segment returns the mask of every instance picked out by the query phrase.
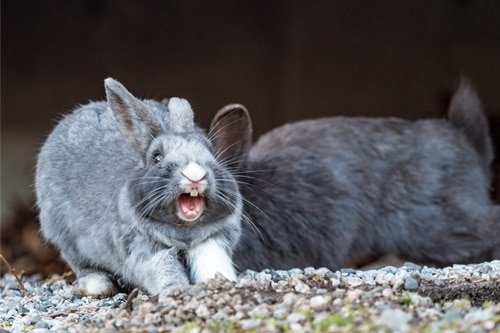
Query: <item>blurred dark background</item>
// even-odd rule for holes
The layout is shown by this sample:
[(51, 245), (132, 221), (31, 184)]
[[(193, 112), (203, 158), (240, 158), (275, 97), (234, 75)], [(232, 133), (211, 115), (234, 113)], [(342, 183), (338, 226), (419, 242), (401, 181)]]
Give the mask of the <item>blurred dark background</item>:
[(463, 73), (475, 84), (492, 121), (492, 135), (498, 137), (500, 113), (500, 1), (433, 0), (429, 1), (133, 1), (89, 0), (55, 1), (3, 0), (1, 15), (1, 84), (1, 189), (2, 223), (11, 219), (16, 207), (23, 204), (32, 205), (31, 185), (36, 153), (59, 116), (79, 104), (104, 98), (103, 79), (109, 76), (118, 79), (138, 96), (156, 98), (179, 96), (187, 98), (194, 107), (198, 123), (206, 127), (215, 111), (227, 103), (238, 102), (246, 105), (252, 113), (256, 136), (285, 122), (328, 115), (396, 116), (412, 119), (444, 116), (449, 98)]

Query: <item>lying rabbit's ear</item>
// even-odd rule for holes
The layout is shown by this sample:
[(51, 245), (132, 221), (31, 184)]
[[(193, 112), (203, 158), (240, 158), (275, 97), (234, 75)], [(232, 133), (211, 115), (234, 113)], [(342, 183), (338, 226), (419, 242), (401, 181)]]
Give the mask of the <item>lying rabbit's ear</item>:
[(216, 149), (216, 155), (223, 163), (227, 163), (228, 167), (234, 166), (238, 167), (245, 158), (252, 143), (252, 126), (250, 117), (248, 112), (244, 106), (237, 104), (230, 104), (219, 110), (212, 120), (209, 132), (209, 137), (211, 141)]
[(153, 139), (161, 133), (161, 125), (150, 111), (149, 111), (144, 103), (135, 97), (119, 82), (111, 78), (105, 79), (105, 86), (108, 104), (112, 111), (117, 121), (119, 127), (126, 140), (131, 146), (136, 151), (142, 156)]

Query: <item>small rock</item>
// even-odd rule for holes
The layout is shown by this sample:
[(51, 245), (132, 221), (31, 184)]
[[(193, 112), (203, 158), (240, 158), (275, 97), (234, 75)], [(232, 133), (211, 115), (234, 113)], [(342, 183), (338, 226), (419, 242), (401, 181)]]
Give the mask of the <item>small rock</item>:
[(451, 310), (447, 312), (446, 313), (443, 318), (443, 320), (447, 322), (453, 322), (453, 321), (462, 319), (464, 315), (464, 312), (460, 310)]
[(337, 298), (333, 301), (333, 305), (337, 307), (339, 307), (343, 305), (343, 303), (342, 299), (338, 298)]
[(297, 300), (298, 298), (298, 296), (296, 294), (292, 293), (288, 293), (283, 296), (283, 304), (290, 306), (293, 306)]
[(251, 330), (256, 328), (261, 324), (261, 320), (259, 319), (248, 319), (240, 321), (240, 325), (243, 330)]
[(331, 287), (335, 288), (340, 286), (340, 280), (334, 277), (333, 277), (329, 278), (329, 279)]
[(492, 271), (492, 267), (486, 264), (484, 264), (479, 267), (478, 272), (484, 274), (488, 273)]
[(18, 306), (17, 309), (18, 313), (22, 315), (28, 314), (29, 312), (29, 311), (26, 307), (22, 306)]
[(46, 328), (33, 328), (35, 329), (31, 330), (31, 333), (46, 333), (50, 331)]
[(380, 285), (384, 285), (388, 284), (390, 280), (394, 277), (394, 275), (390, 273), (386, 273), (382, 271), (381, 271), (377, 273), (375, 280), (376, 283)]
[(382, 292), (382, 296), (385, 298), (391, 298), (393, 297), (393, 293), (391, 289), (387, 288), (384, 288)]
[(319, 267), (321, 268), (316, 269), (316, 274), (323, 276), (325, 276), (330, 273), (332, 273), (328, 268), (324, 267)]
[(294, 288), (296, 292), (301, 293), (306, 293), (310, 291), (310, 287), (306, 284), (299, 281)]
[(418, 282), (415, 278), (411, 277), (409, 277), (405, 280), (404, 285), (404, 287), (406, 290), (413, 291), (417, 290), (419, 286)]
[(364, 292), (361, 290), (355, 289), (357, 290), (348, 290), (347, 293), (347, 299), (351, 302), (358, 300), (361, 295)]
[(306, 318), (303, 314), (297, 313), (291, 313), (291, 314), (287, 316), (287, 322), (292, 323), (296, 323), (305, 320)]
[(323, 296), (319, 295), (311, 298), (309, 302), (310, 307), (315, 310), (321, 310), (325, 308), (330, 302), (331, 301), (331, 297), (329, 296)]
[(286, 307), (282, 306), (277, 308), (273, 311), (273, 317), (276, 319), (280, 320), (285, 319), (288, 313), (288, 309)]
[(422, 266), (416, 264), (411, 262), (405, 262), (403, 265), (403, 267), (406, 267), (416, 271), (418, 271), (422, 270)]
[(259, 272), (255, 277), (256, 280), (263, 281), (271, 281), (272, 279), (272, 275), (268, 273), (263, 272)]
[(489, 320), (483, 323), (483, 327), (487, 330), (493, 330), (493, 329), (495, 326), (495, 322), (491, 320)]
[(303, 269), (304, 273), (304, 274), (309, 275), (313, 274), (315, 271), (314, 267), (307, 267)]
[(345, 280), (345, 281), (349, 287), (354, 288), (358, 287), (362, 285), (363, 285), (363, 280), (360, 279), (356, 277), (347, 277)]
[(390, 330), (400, 332), (404, 332), (408, 330), (408, 324), (412, 317), (412, 315), (403, 311), (399, 309), (385, 309), (376, 321), (378, 325), (387, 326)]
[(355, 274), (357, 271), (355, 269), (349, 268), (344, 268), (340, 269), (340, 272), (343, 273), (348, 274), (346, 275)]
[(202, 304), (198, 306), (198, 307), (195, 311), (196, 315), (201, 318), (207, 318), (210, 316), (210, 312), (206, 305), (204, 304)]
[(298, 323), (291, 323), (290, 326), (290, 331), (293, 332), (301, 333), (304, 332), (304, 328)]
[(484, 322), (492, 319), (492, 315), (491, 311), (479, 309), (473, 309), (462, 318), (467, 322), (477, 323), (478, 322)]

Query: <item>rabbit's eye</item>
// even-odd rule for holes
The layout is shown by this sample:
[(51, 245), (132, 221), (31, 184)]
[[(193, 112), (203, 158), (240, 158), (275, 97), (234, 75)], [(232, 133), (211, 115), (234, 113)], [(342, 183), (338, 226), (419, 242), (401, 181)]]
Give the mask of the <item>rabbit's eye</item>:
[(153, 154), (152, 157), (154, 163), (160, 163), (163, 159), (163, 155), (161, 153), (157, 152)]

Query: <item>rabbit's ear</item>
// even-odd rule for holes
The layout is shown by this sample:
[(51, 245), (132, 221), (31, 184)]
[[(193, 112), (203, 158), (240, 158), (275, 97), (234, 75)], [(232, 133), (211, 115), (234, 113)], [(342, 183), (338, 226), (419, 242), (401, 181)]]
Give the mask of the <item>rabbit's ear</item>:
[(187, 100), (181, 98), (173, 97), (168, 100), (168, 107), (170, 114), (170, 123), (171, 129), (175, 132), (179, 132), (192, 131), (194, 127), (194, 115), (191, 106)]
[(229, 165), (238, 167), (245, 158), (252, 143), (252, 126), (251, 119), (248, 112), (244, 106), (237, 104), (230, 104), (218, 111), (211, 122), (209, 133), (209, 137), (211, 141), (216, 149), (216, 154), (221, 160)]
[(155, 117), (147, 108), (145, 104), (135, 97), (119, 82), (111, 78), (105, 79), (105, 86), (108, 104), (114, 114), (120, 129), (126, 140), (138, 153), (142, 155), (149, 145), (154, 137), (158, 136), (161, 131), (161, 126)]

